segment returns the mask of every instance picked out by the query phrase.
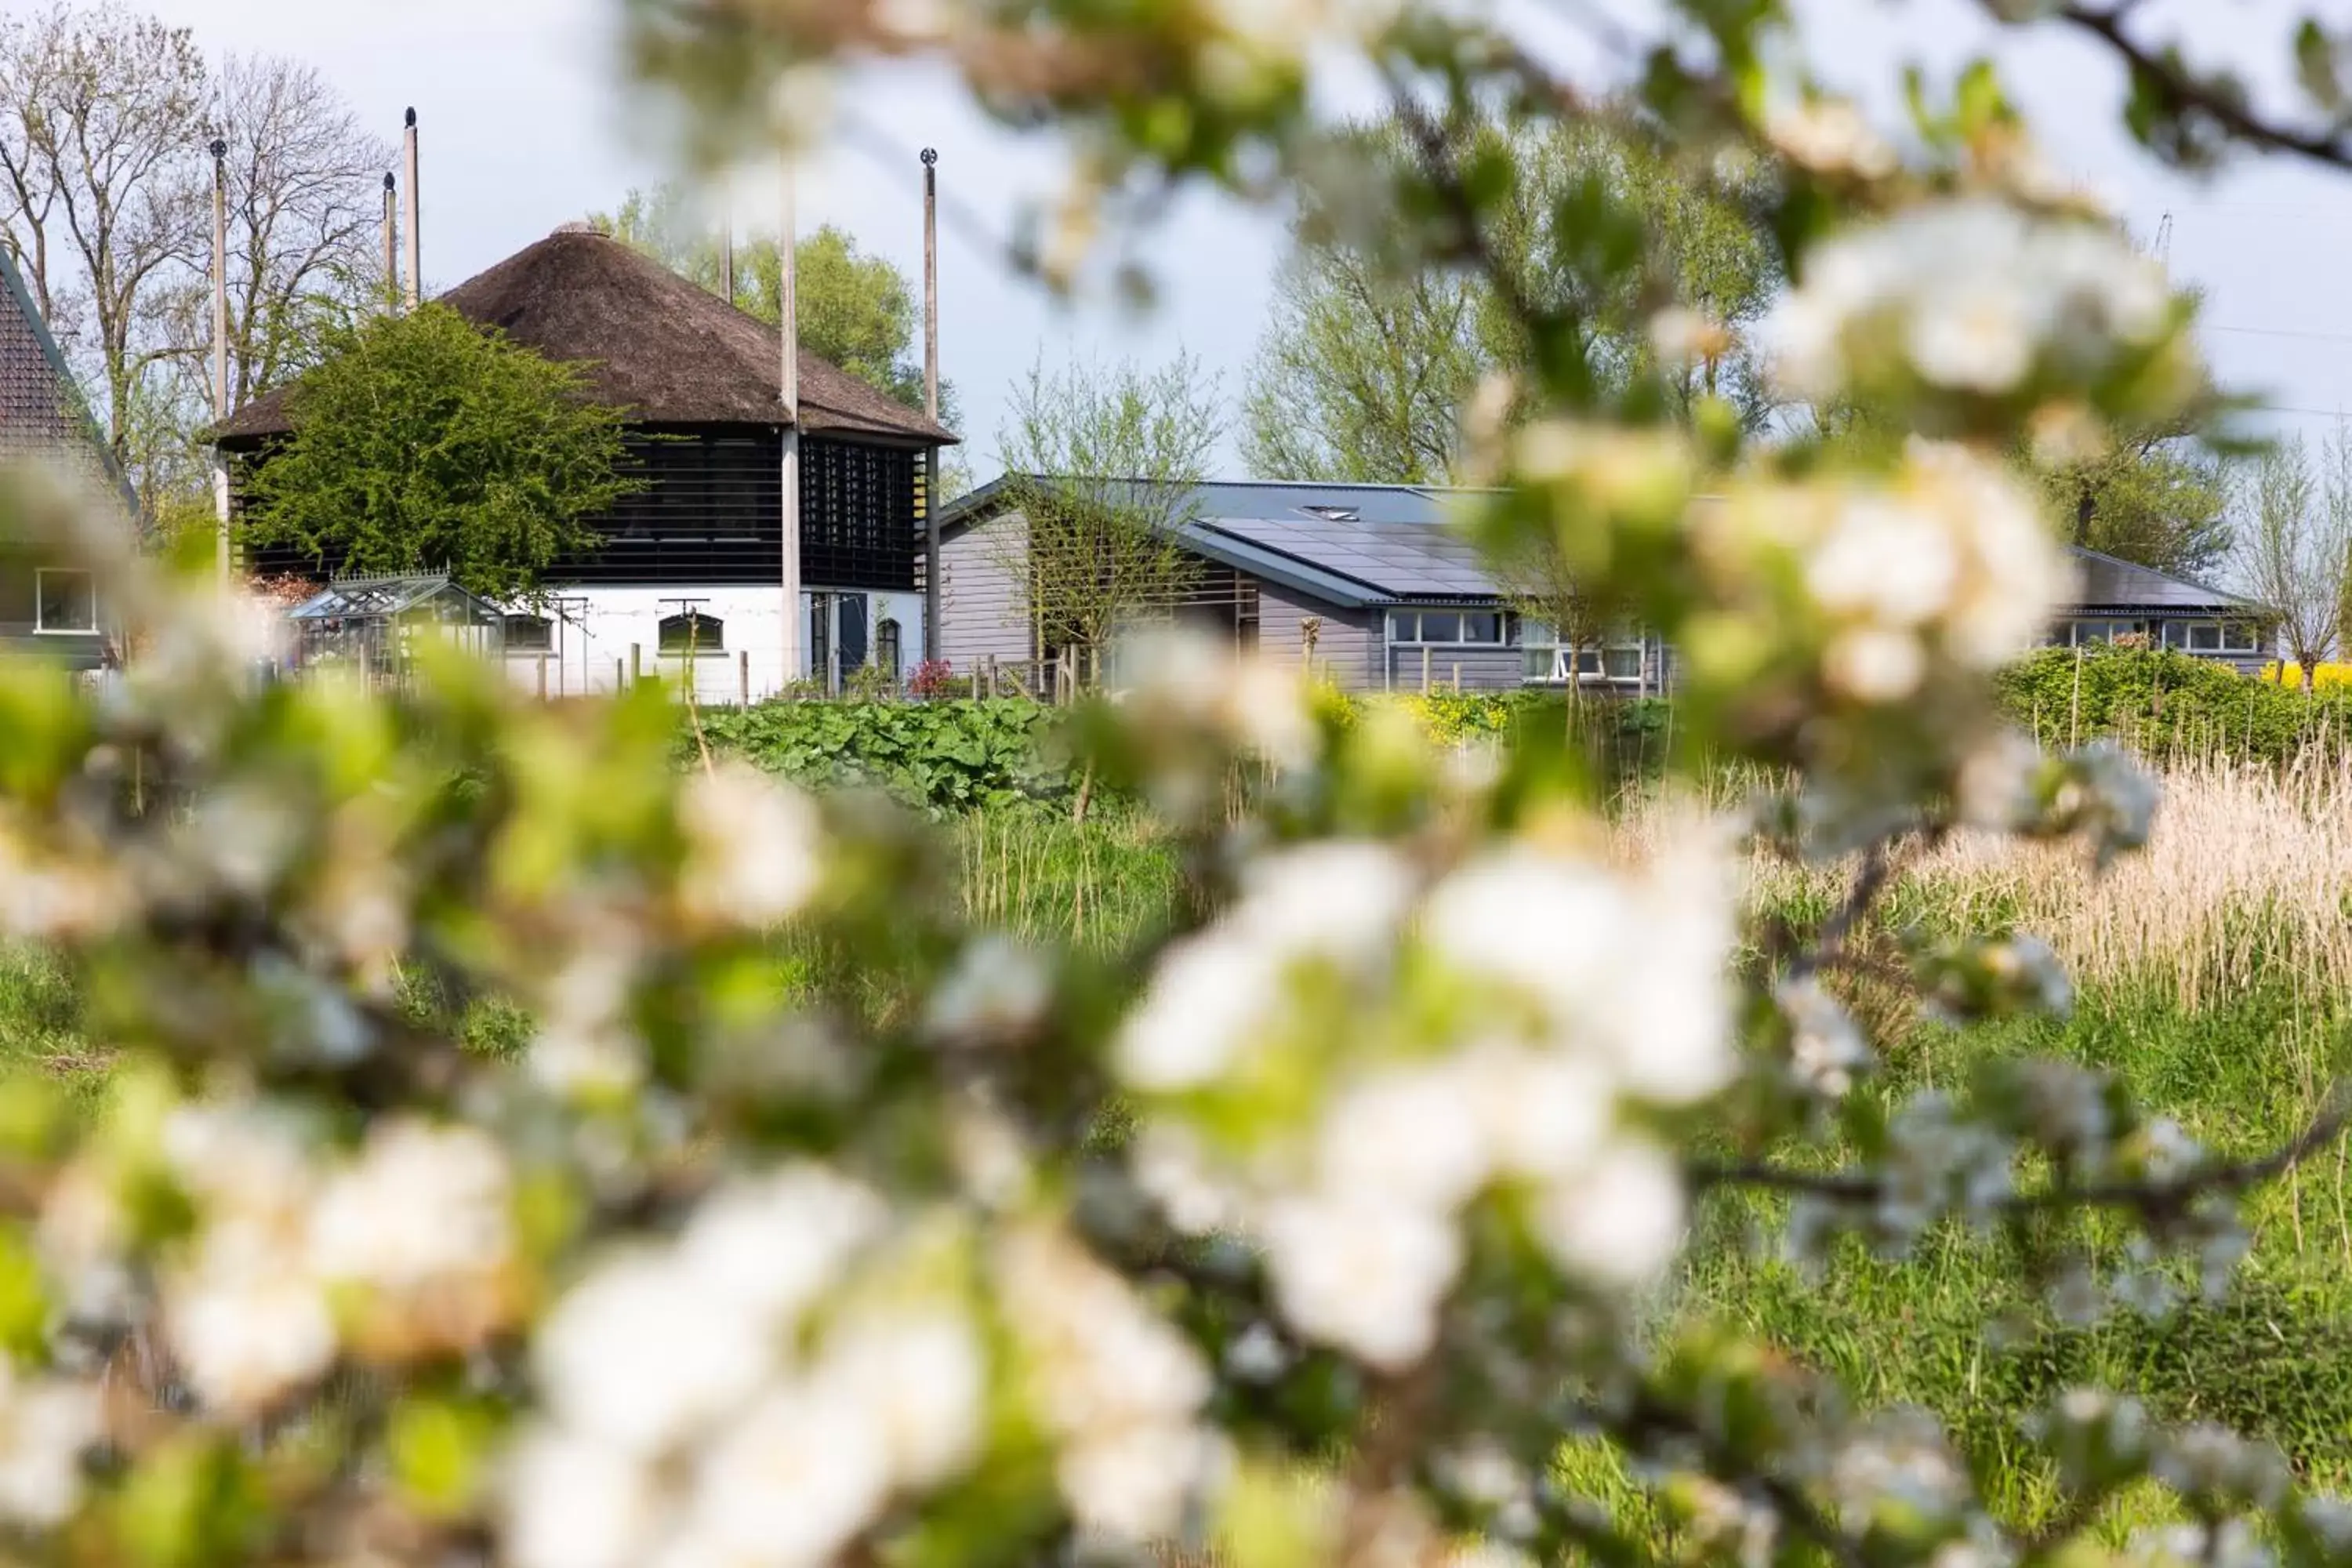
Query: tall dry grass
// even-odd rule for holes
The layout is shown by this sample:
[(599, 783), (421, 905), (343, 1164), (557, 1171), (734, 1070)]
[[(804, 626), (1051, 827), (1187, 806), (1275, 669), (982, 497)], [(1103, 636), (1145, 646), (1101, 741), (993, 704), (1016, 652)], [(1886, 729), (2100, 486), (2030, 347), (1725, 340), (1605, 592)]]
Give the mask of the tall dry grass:
[[(2352, 996), (2352, 755), (2330, 747), (2282, 770), (2210, 759), (2177, 765), (2162, 774), (2163, 800), (2151, 845), (2099, 873), (2076, 846), (2025, 844), (1992, 835), (1964, 834), (1908, 863), (1885, 907), (1885, 916), (1959, 929), (2026, 931), (2052, 943), (2079, 984), (2112, 987), (2158, 985), (2184, 1011), (2194, 1012), (2284, 976), (2315, 1004)], [(1759, 852), (1746, 866), (1747, 898), (1758, 910), (1825, 910), (1840, 896), (1853, 872), (1851, 865), (1798, 865)], [(1631, 801), (1621, 821), (1634, 846), (1687, 828), (1688, 805), (1652, 796)]]

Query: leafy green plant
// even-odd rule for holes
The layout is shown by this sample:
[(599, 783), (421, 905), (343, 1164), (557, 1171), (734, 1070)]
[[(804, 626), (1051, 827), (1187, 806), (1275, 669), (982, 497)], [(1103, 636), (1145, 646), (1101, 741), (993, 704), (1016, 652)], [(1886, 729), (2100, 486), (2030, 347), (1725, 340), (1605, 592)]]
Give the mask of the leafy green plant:
[(1074, 786), (1065, 762), (1055, 754), (1054, 710), (1027, 700), (1005, 699), (922, 703), (786, 701), (706, 713), (700, 722), (712, 749), (739, 755), (761, 768), (812, 784), (877, 786), (909, 802), (936, 810), (959, 811), (1060, 798)]

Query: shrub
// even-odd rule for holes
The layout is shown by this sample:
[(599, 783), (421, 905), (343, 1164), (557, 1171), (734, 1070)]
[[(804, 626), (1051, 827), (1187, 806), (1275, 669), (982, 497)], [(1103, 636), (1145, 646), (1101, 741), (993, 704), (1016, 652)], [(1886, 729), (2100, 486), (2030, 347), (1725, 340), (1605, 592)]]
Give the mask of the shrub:
[(866, 701), (777, 701), (745, 710), (719, 710), (702, 715), (703, 733), (714, 750), (733, 752), (764, 769), (812, 784), (877, 786), (913, 804), (937, 810), (965, 810), (1066, 795), (1072, 786), (1066, 763), (1056, 754), (1054, 710), (1021, 699), (905, 703)]

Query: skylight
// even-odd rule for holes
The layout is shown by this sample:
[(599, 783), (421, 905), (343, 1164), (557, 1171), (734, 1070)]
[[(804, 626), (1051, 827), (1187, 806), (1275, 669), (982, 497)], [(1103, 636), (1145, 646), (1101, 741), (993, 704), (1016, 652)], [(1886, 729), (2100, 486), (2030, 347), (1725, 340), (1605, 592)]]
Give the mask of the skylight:
[(1297, 509), (1303, 512), (1328, 521), (1339, 522), (1355, 522), (1360, 521), (1360, 508), (1336, 505), (1308, 505)]

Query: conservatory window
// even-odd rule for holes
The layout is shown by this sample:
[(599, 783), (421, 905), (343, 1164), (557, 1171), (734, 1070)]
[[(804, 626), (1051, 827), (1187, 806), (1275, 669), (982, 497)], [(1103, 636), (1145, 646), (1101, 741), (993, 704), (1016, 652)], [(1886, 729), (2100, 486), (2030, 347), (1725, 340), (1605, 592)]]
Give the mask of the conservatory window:
[(98, 629), (92, 574), (83, 570), (43, 568), (37, 573), (37, 631), (45, 633), (89, 633)]
[(1574, 650), (1562, 645), (1554, 627), (1541, 622), (1523, 621), (1520, 640), (1525, 656), (1525, 679), (1535, 683), (1628, 683), (1641, 680), (1645, 669), (1645, 640), (1638, 627), (1614, 626)]
[(2215, 620), (2185, 623), (2172, 627), (2175, 645), (2184, 647), (2191, 652), (2215, 654), (2252, 654), (2260, 651), (2256, 627), (2248, 622)]
[(1499, 612), (1477, 610), (1391, 610), (1388, 616), (1388, 641), (1392, 645), (1501, 647), (1504, 642), (1504, 617)]

